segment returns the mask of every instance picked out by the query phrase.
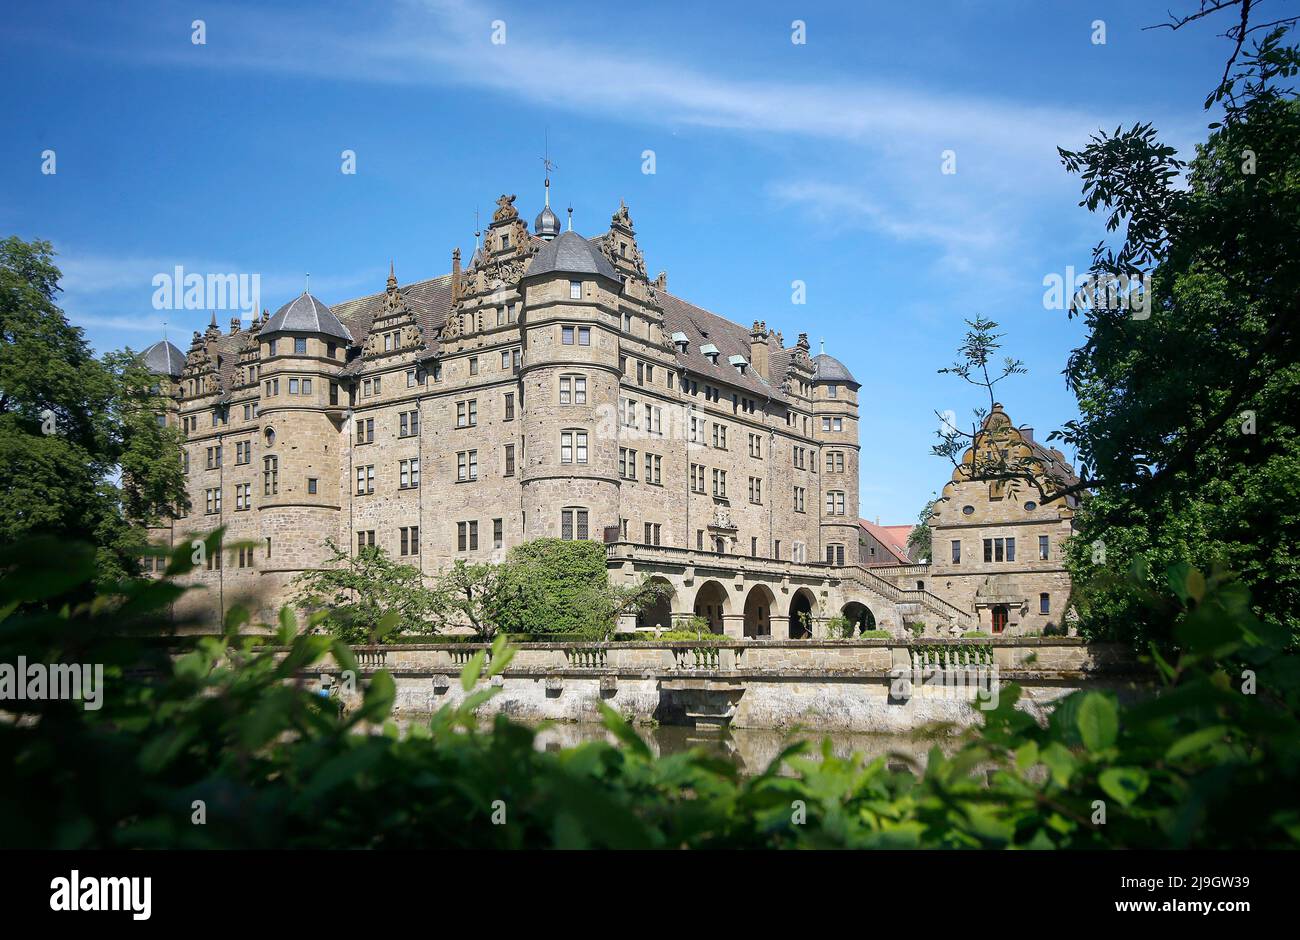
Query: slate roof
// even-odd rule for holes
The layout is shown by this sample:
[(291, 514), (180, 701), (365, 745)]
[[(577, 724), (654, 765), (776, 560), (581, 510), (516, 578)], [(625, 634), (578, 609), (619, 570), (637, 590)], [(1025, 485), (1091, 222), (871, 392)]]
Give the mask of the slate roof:
[(147, 348), (141, 355), (145, 365), (151, 372), (158, 374), (165, 374), (176, 378), (182, 374), (185, 363), (185, 356), (177, 347), (168, 341), (163, 340)]
[[(399, 286), (399, 290), (414, 315), (430, 355), (435, 354), (439, 347), (436, 334), (446, 321), (452, 303), (451, 275), (447, 274)], [(373, 322), (384, 306), (387, 291), (380, 291), (373, 294), (336, 304), (333, 309), (338, 317), (355, 337), (358, 344), (363, 343), (370, 332)], [(345, 372), (357, 370), (360, 366), (359, 357)]]
[(305, 292), (281, 307), (261, 329), (258, 335), (266, 335), (279, 332), (299, 332), (321, 334), (340, 338), (352, 343), (353, 337), (336, 316), (326, 305), (309, 293)]
[(529, 277), (551, 273), (597, 274), (618, 282), (619, 276), (609, 261), (595, 244), (573, 231), (567, 231), (557, 237), (544, 243), (533, 259), (524, 276)]
[(847, 368), (838, 360), (824, 352), (812, 358), (817, 381), (843, 381), (859, 385)]
[[(668, 333), (681, 332), (688, 337), (686, 352), (682, 352), (680, 346), (674, 346), (678, 362), (705, 379), (714, 378), (720, 383), (730, 384), (779, 401), (786, 401), (780, 383), (789, 354), (787, 350), (779, 369), (775, 368), (776, 350), (769, 357), (773, 367), (768, 370), (775, 380), (770, 383), (759, 375), (751, 365), (743, 374), (727, 362), (729, 356), (740, 355), (749, 361), (751, 354), (749, 329), (685, 301), (660, 289), (655, 295), (664, 313), (665, 327)], [(713, 345), (720, 351), (717, 365), (700, 351), (703, 345)]]

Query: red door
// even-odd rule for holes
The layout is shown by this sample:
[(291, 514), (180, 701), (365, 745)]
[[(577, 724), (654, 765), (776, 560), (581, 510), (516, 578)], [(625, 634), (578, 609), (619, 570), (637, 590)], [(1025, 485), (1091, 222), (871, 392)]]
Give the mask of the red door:
[(1008, 617), (1008, 609), (1005, 605), (994, 606), (992, 613), (992, 630), (994, 634), (1002, 633), (1007, 625)]

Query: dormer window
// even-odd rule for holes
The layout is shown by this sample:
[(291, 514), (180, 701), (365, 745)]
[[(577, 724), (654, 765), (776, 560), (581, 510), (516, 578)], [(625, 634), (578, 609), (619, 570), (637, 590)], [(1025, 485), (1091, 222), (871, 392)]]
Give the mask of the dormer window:
[(700, 352), (709, 359), (712, 364), (717, 365), (720, 353), (718, 349), (712, 344), (705, 344), (700, 347)]
[(685, 353), (689, 345), (689, 340), (685, 333), (678, 331), (671, 334), (671, 341), (677, 348), (680, 353)]
[(739, 355), (735, 355), (730, 357), (729, 358), (729, 363), (742, 375), (746, 374), (746, 370), (748, 364), (744, 357)]

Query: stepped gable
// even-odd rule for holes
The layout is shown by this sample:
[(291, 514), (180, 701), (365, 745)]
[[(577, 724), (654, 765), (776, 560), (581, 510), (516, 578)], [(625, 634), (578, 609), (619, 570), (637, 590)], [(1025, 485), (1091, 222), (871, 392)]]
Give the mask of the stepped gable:
[[(752, 365), (742, 374), (728, 362), (729, 356), (740, 355), (748, 361), (751, 354), (749, 329), (685, 301), (664, 290), (656, 290), (655, 295), (664, 312), (664, 332), (670, 336), (675, 332), (683, 332), (689, 339), (685, 353), (678, 346), (674, 346), (677, 360), (689, 370), (706, 379), (711, 377), (722, 383), (739, 387), (778, 401), (787, 400), (779, 385), (770, 384), (757, 373)], [(699, 349), (704, 344), (712, 344), (719, 350), (718, 363), (714, 364)]]

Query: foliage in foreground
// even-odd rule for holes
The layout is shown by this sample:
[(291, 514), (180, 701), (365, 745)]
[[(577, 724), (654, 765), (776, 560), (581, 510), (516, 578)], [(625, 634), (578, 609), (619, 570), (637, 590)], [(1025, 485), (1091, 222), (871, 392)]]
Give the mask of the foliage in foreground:
[[(347, 717), (296, 678), (303, 669), (356, 669), (350, 648), (328, 634), (300, 634), (288, 609), (281, 615), (280, 638), (291, 650), (282, 660), (237, 634), (248, 615), (232, 610), (224, 639), (208, 638), (173, 663), (162, 647), (121, 637), (157, 627), (190, 558), (178, 551), (160, 581), (129, 581), (91, 603), (64, 604), (94, 576), (93, 550), (37, 540), (0, 551), (0, 661), (103, 663), (106, 683), (100, 711), (86, 711), (76, 703), (4, 700), (0, 736), (0, 844), (8, 846), (108, 847), (989, 847), (1290, 846), (1300, 839), (1300, 813), (1293, 804), (1300, 770), (1296, 659), (1276, 652), (1285, 636), (1255, 618), (1239, 581), (1180, 568), (1169, 575), (1177, 599), (1160, 602), (1183, 649), (1175, 661), (1157, 660), (1167, 690), (1131, 708), (1100, 692), (1077, 693), (1058, 706), (1045, 728), (1013, 707), (1014, 687), (948, 758), (936, 746), (919, 772), (889, 771), (885, 759), (844, 758), (792, 744), (762, 775), (743, 778), (730, 763), (696, 752), (656, 759), (621, 717), (607, 709), (604, 720), (621, 745), (593, 742), (555, 752), (536, 750), (533, 731), (499, 716), (483, 731), (474, 711), (494, 694), (486, 678), (505, 669), (511, 654), (501, 638), (485, 675), (480, 652), (461, 678), (469, 697), (401, 737), (388, 721), (396, 691), (387, 671), (370, 676), (361, 706)], [(1241, 691), (1245, 668), (1254, 672), (1254, 695)], [(196, 801), (203, 801), (207, 821), (195, 825)], [(1104, 801), (1106, 823), (1097, 826), (1098, 801)]]

